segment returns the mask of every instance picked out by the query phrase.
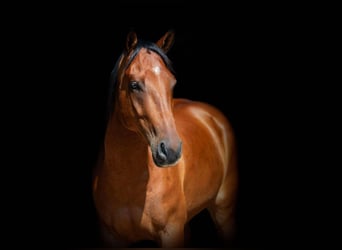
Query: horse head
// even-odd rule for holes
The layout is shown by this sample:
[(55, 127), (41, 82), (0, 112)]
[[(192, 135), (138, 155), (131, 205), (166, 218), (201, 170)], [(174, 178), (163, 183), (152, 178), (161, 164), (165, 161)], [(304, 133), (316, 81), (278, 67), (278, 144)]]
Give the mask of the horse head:
[(168, 31), (155, 43), (138, 40), (137, 36), (135, 32), (130, 32), (127, 37), (125, 49), (118, 62), (117, 69), (115, 75), (117, 83), (116, 90), (116, 106), (119, 114), (119, 118), (124, 126), (130, 130), (140, 134), (147, 142), (151, 148), (153, 160), (156, 165), (160, 167), (165, 167), (175, 165), (180, 158), (182, 151), (182, 142), (177, 132), (175, 121), (173, 114), (173, 89), (176, 83), (176, 78), (169, 59), (166, 54), (172, 46), (174, 41), (174, 35), (173, 31)]

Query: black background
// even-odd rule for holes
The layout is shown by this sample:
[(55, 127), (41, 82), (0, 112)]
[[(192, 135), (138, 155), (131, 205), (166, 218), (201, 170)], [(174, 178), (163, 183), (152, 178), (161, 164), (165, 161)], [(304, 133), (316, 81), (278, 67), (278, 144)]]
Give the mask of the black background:
[[(14, 71), (10, 71), (9, 85), (14, 91), (14, 96), (7, 104), (12, 123), (9, 130), (10, 143), (6, 146), (13, 151), (7, 169), (11, 169), (11, 173), (5, 177), (9, 208), (7, 229), (13, 244), (73, 247), (99, 247), (95, 213), (91, 195), (91, 172), (104, 134), (106, 101), (110, 73), (124, 46), (127, 33), (134, 29), (140, 38), (155, 41), (171, 28), (177, 33), (175, 43), (168, 55), (173, 62), (178, 81), (173, 95), (210, 103), (222, 110), (231, 122), (236, 134), (239, 157), (240, 185), (237, 214), (238, 230), (236, 247), (287, 246), (298, 240), (306, 240), (306, 225), (308, 213), (302, 205), (309, 198), (303, 189), (298, 189), (305, 160), (306, 151), (303, 143), (306, 139), (306, 124), (301, 123), (310, 113), (313, 107), (305, 100), (304, 105), (298, 105), (310, 90), (304, 84), (308, 63), (315, 60), (317, 53), (309, 53), (314, 46), (307, 37), (311, 35), (312, 20), (303, 17), (303, 9), (289, 8), (285, 6), (264, 6), (260, 5), (222, 6), (213, 3), (191, 7), (176, 2), (160, 4), (151, 1), (122, 3), (118, 0), (116, 4), (105, 6), (86, 4), (75, 6), (30, 6), (30, 11), (23, 6), (10, 8), (15, 14), (6, 18), (9, 34), (4, 39), (10, 45), (4, 49), (9, 55), (9, 64), (14, 64)], [(202, 214), (193, 222), (196, 238), (195, 246), (213, 247), (217, 246), (207, 214)]]

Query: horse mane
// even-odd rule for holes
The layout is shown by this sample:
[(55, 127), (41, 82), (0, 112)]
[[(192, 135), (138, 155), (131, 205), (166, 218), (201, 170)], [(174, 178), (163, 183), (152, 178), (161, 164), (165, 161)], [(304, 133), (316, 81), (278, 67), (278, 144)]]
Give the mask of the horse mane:
[(115, 100), (116, 96), (117, 83), (119, 78), (119, 63), (123, 57), (128, 56), (130, 57), (126, 61), (126, 65), (123, 67), (121, 67), (122, 71), (126, 70), (129, 67), (133, 60), (142, 48), (146, 48), (146, 49), (154, 52), (159, 55), (162, 59), (166, 66), (175, 77), (176, 74), (173, 68), (172, 63), (164, 51), (154, 43), (149, 41), (139, 40), (136, 47), (131, 52), (127, 53), (127, 50), (123, 51), (117, 60), (113, 69), (110, 76), (107, 104), (107, 119), (109, 119), (114, 111)]

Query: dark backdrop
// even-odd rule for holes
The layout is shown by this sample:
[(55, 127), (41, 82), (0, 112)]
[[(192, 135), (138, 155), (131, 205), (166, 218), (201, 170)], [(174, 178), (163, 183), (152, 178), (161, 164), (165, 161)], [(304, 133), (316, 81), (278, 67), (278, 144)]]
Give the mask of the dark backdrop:
[[(303, 237), (300, 230), (305, 213), (298, 204), (301, 199), (294, 189), (297, 185), (292, 173), (299, 172), (297, 154), (303, 154), (292, 147), (301, 143), (293, 136), (303, 129), (297, 119), (303, 115), (295, 106), (302, 94), (297, 73), (303, 70), (304, 56), (308, 56), (305, 37), (308, 27), (302, 22), (297, 22), (301, 13), (274, 6), (271, 11), (260, 5), (232, 6), (205, 5), (190, 8), (182, 4), (157, 4), (152, 1), (136, 4), (118, 2), (109, 6), (94, 6), (90, 4), (75, 6), (43, 6), (41, 11), (28, 12), (23, 7), (7, 22), (14, 23), (10, 33), (14, 38), (9, 53), (16, 66), (11, 78), (16, 95), (9, 106), (16, 111), (11, 113), (15, 124), (10, 147), (16, 152), (10, 160), (16, 182), (6, 186), (17, 195), (10, 195), (9, 231), (15, 243), (50, 246), (93, 247), (99, 246), (96, 224), (96, 218), (91, 195), (91, 173), (104, 132), (106, 101), (110, 73), (123, 48), (127, 33), (134, 29), (142, 39), (156, 41), (170, 28), (176, 31), (175, 43), (169, 54), (177, 73), (178, 82), (175, 89), (175, 96), (207, 102), (217, 106), (230, 119), (236, 134), (239, 157), (240, 185), (237, 214), (238, 230), (237, 247), (246, 247), (289, 245), (295, 240)], [(194, 229), (197, 237), (196, 246), (216, 246), (211, 225), (206, 214), (201, 214), (194, 223)]]

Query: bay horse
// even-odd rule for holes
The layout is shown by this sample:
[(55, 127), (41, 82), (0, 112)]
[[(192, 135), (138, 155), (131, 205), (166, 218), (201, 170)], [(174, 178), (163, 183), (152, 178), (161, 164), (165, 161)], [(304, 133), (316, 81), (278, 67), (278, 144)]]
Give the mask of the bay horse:
[(128, 247), (137, 242), (145, 240), (156, 242), (160, 247), (185, 247), (190, 220), (204, 209), (208, 210), (220, 236), (227, 242), (233, 239), (235, 230), (235, 213), (238, 179), (236, 145), (232, 126), (222, 112), (210, 104), (173, 97), (173, 89), (176, 83), (175, 73), (167, 53), (174, 43), (175, 32), (169, 29), (157, 42), (138, 40), (136, 32), (132, 31), (128, 33), (123, 51), (112, 72), (112, 96), (111, 109), (104, 137), (104, 143), (95, 168), (92, 186), (94, 203), (99, 221), (101, 235), (106, 247)]

